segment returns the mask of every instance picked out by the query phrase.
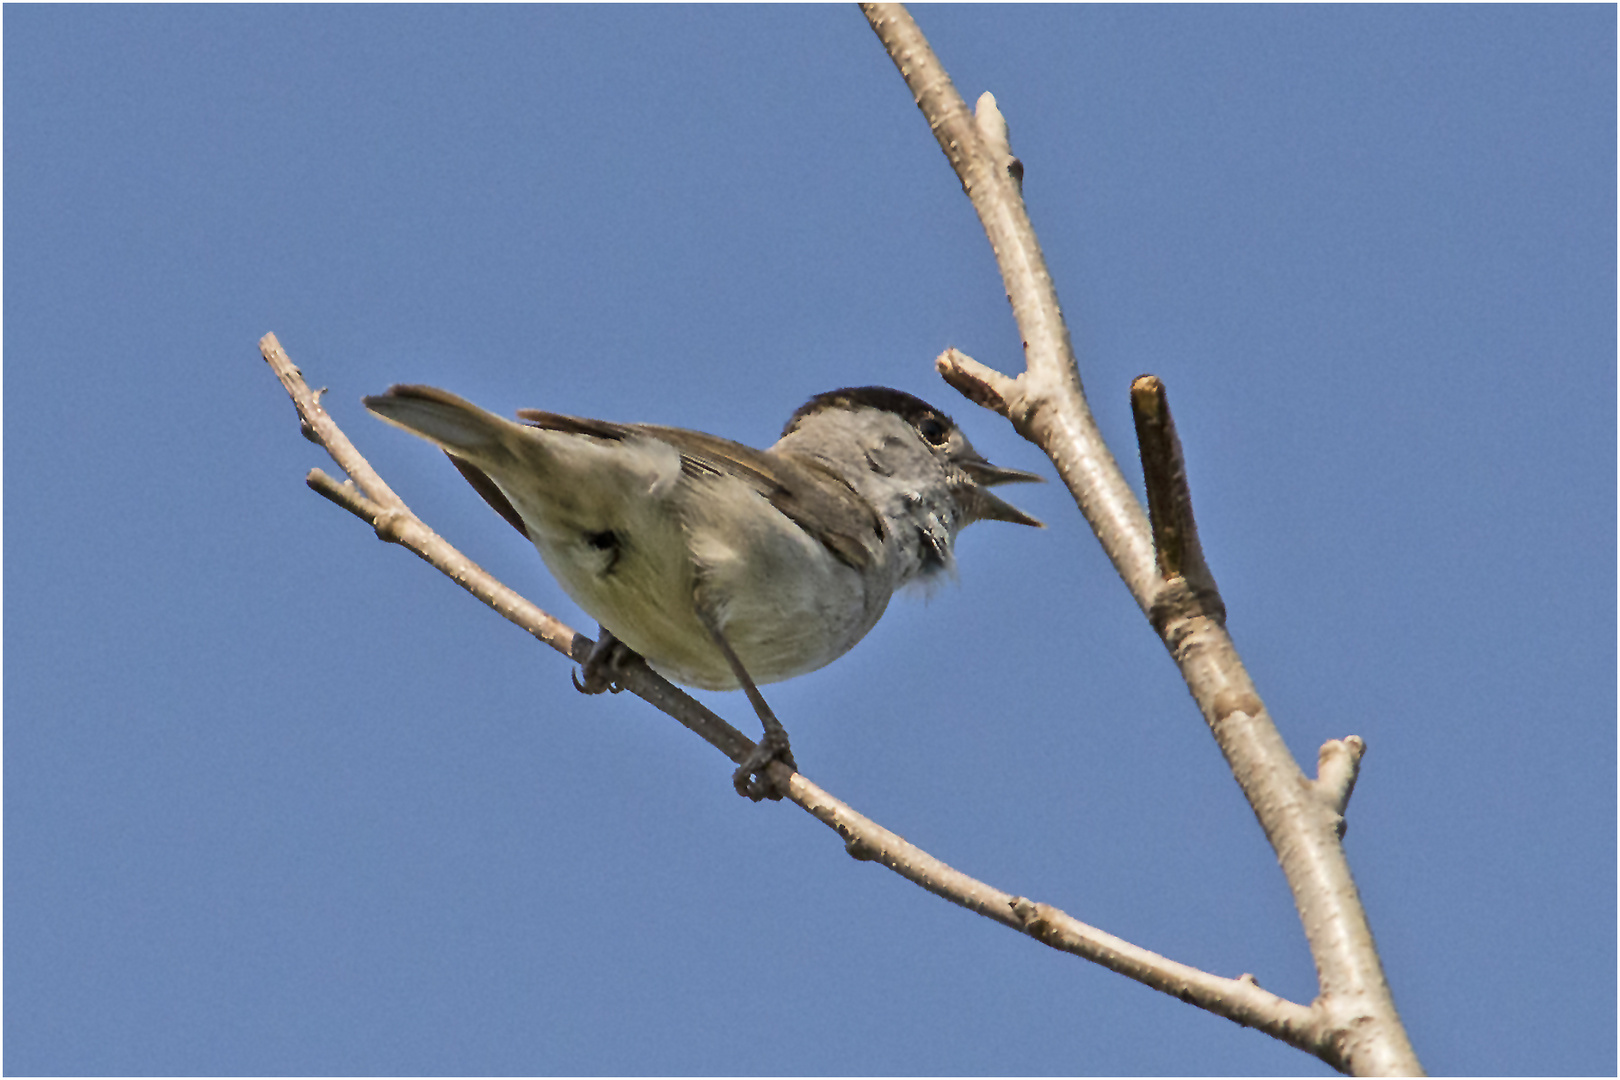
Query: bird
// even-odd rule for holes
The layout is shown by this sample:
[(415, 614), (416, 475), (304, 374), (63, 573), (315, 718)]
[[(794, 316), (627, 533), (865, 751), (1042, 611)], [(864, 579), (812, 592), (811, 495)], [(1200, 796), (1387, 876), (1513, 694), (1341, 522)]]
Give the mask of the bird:
[(708, 690), (744, 689), (763, 725), (764, 736), (733, 776), (738, 792), (755, 799), (780, 797), (765, 772), (774, 760), (796, 769), (787, 735), (757, 687), (817, 670), (851, 650), (880, 620), (896, 590), (955, 575), (954, 541), (961, 528), (976, 521), (994, 520), (1036, 527), (1043, 524), (988, 490), (1001, 484), (1042, 480), (1038, 474), (988, 463), (947, 415), (907, 392), (881, 386), (847, 387), (815, 395), (791, 415), (778, 442), (765, 451), (702, 432), (652, 424), (610, 422), (524, 408), (511, 421), (435, 386), (397, 385), (362, 402), (377, 417), (438, 446), (488, 504), (531, 542), (566, 594), (599, 623), (602, 631), (574, 682), (586, 694), (618, 689), (614, 677), (633, 653), (673, 682)]

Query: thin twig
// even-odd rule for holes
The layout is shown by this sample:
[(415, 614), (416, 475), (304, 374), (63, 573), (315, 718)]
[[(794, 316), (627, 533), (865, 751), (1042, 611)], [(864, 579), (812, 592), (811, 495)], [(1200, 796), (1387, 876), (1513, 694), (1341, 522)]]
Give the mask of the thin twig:
[(373, 523), (382, 516), (382, 508), (359, 492), (353, 481), (338, 482), (318, 468), (313, 468), (306, 477), (306, 485), (337, 505), (369, 523)]
[(1196, 1000), (1212, 1012), (1290, 1042), (1316, 1022), (1312, 1009), (1261, 989), (1251, 976), (1225, 979), (1169, 959), (1090, 926), (1056, 908), (995, 889), (952, 868), (889, 831), (868, 821), (797, 773), (793, 775), (787, 796), (845, 837), (853, 855), (879, 863), (937, 895), (1026, 934), (1057, 950), (1068, 952), (1184, 1000)]
[[(837, 833), (853, 858), (876, 862), (943, 898), (1062, 951), (1067, 951), (1185, 1000), (1195, 1000), (1213, 1012), (1288, 1040), (1314, 1022), (1312, 1009), (1262, 990), (1249, 975), (1228, 979), (1171, 960), (1082, 923), (1054, 907), (999, 890), (953, 868), (862, 815), (782, 763), (774, 761), (767, 769), (772, 786)], [(593, 644), (492, 577), (417, 519), (378, 477), (369, 487), (387, 494), (374, 501), (359, 493), (353, 483), (340, 483), (317, 468), (307, 476), (308, 486), (373, 527), (379, 536), (418, 555), (510, 621), (576, 661), (583, 661)], [(675, 718), (740, 765), (755, 748), (740, 732), (637, 660), (614, 673), (615, 682)], [(260, 349), (297, 406), (303, 425), (321, 445), (365, 475), (377, 476), (320, 406), (273, 335), (265, 335)]]
[(1131, 401), (1144, 477), (1157, 567), (1161, 578), (1185, 577), (1193, 587), (1217, 592), (1215, 581), (1207, 565), (1198, 536), (1184, 460), (1163, 382), (1154, 375), (1143, 375), (1132, 382)]
[[(1164, 640), (1275, 851), (1289, 883), (1320, 976), (1315, 1023), (1280, 1036), (1342, 1070), (1359, 1074), (1409, 1074), (1422, 1071), (1394, 1006), (1339, 838), (1342, 821), (1299, 769), (1276, 730), (1224, 627), (1224, 607), (1198, 548), (1183, 466), (1165, 405), (1161, 421), (1150, 418), (1143, 459), (1159, 474), (1148, 483), (1164, 503), (1157, 551), (1148, 522), (1099, 432), (1086, 402), (1066, 323), (1017, 183), (1009, 174), (1005, 119), (992, 98), (980, 100), (984, 118), (976, 122), (916, 24), (901, 4), (861, 5), (969, 196), (989, 239), (1024, 343), (1026, 370), (1012, 379), (950, 350), (936, 363), (947, 380), (974, 400), (995, 409), (1050, 456), (1129, 590)], [(1164, 405), (1162, 386), (1145, 388), (1144, 405)]]

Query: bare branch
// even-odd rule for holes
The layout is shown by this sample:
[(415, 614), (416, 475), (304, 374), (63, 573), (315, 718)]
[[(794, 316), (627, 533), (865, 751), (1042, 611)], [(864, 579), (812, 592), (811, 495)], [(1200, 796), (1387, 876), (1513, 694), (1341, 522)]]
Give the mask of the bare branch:
[(306, 484), (319, 494), (368, 523), (374, 523), (382, 514), (382, 508), (360, 493), (352, 481), (338, 482), (318, 468), (313, 468), (306, 477)]
[(1184, 467), (1161, 383), (1138, 380), (1137, 417), (1154, 516), (1154, 533), (1098, 430), (1085, 399), (1066, 324), (1017, 184), (1008, 172), (1007, 126), (993, 99), (981, 99), (981, 117), (973, 118), (909, 13), (899, 3), (862, 5), (971, 200), (995, 254), (1024, 344), (1026, 371), (1011, 379), (950, 351), (936, 363), (944, 376), (971, 399), (1000, 413), (1048, 454), (1132, 594), (1166, 644), (1280, 861), (1317, 965), (1321, 989), (1308, 1039), (1290, 1041), (1340, 1069), (1361, 1074), (1412, 1074), (1421, 1070), (1395, 1008), (1339, 838), (1340, 817), (1289, 754), (1225, 630), (1223, 605), (1197, 541)]
[[(1069, 952), (1238, 1022), (1287, 1039), (1297, 1038), (1315, 1021), (1312, 1009), (1261, 990), (1250, 976), (1224, 978), (1181, 964), (1084, 924), (1056, 908), (1004, 892), (954, 869), (864, 816), (779, 761), (768, 767), (772, 786), (840, 835), (852, 857), (880, 864), (941, 897), (1062, 951)], [(308, 473), (307, 484), (315, 491), (372, 526), (380, 538), (411, 550), (512, 622), (575, 661), (583, 661), (593, 644), (492, 577), (416, 518), (372, 470), (325, 412), (273, 335), (265, 335), (260, 348), (298, 408), (304, 429), (337, 460), (372, 478), (367, 488), (387, 494), (374, 501), (359, 493), (354, 482), (338, 482), (317, 468)], [(755, 747), (745, 736), (638, 660), (614, 673), (617, 683), (683, 724), (739, 764)]]
[(405, 505), (358, 452), (319, 403), (322, 391), (312, 391), (273, 333), (268, 333), (259, 341), (261, 352), (292, 399), (300, 417), (302, 434), (325, 448), (339, 467), (377, 504), (404, 510)]
[(1215, 581), (1205, 561), (1197, 531), (1183, 456), (1164, 385), (1156, 376), (1144, 375), (1132, 382), (1131, 399), (1147, 495), (1157, 565), (1161, 578), (1186, 577), (1191, 585), (1216, 592)]
[(1251, 976), (1227, 979), (1170, 960), (1085, 924), (1054, 907), (997, 890), (946, 865), (891, 832), (874, 825), (800, 775), (794, 773), (787, 796), (845, 837), (855, 857), (878, 862), (933, 893), (1028, 935), (1053, 948), (1069, 952), (1244, 1025), (1258, 1028), (1281, 1038), (1297, 1037), (1315, 1022), (1313, 1010), (1260, 989)]
[(1000, 396), (1006, 407), (1000, 410), (1020, 433), (1046, 451), (1131, 592), (1146, 612), (1156, 582), (1147, 519), (1098, 430), (1083, 394), (1068, 331), (1017, 183), (999, 158), (984, 147), (980, 128), (904, 7), (898, 4), (864, 4), (863, 9), (904, 78), (979, 215), (1000, 266), (1024, 344), (1027, 368)]

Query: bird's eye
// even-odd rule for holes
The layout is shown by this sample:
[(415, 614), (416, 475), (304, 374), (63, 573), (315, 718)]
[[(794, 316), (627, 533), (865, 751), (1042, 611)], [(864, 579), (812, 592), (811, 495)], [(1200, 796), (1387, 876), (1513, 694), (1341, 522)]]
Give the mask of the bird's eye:
[(948, 440), (949, 432), (947, 427), (937, 416), (926, 416), (917, 423), (917, 430), (927, 442), (935, 446), (943, 446)]

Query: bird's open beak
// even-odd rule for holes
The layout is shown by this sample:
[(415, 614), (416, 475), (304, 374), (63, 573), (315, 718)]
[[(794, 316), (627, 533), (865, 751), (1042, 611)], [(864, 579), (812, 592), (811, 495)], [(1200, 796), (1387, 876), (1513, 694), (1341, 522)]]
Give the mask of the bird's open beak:
[(1045, 478), (1036, 473), (994, 465), (980, 458), (971, 458), (957, 462), (961, 468), (978, 484), (987, 487), (991, 487), (1007, 483), (1044, 482)]
[(1043, 523), (1006, 502), (987, 489), (1005, 483), (1044, 482), (1044, 478), (1036, 473), (993, 465), (979, 457), (956, 462), (973, 483), (960, 496), (960, 501), (966, 511), (969, 520), (996, 520), (1043, 528)]

